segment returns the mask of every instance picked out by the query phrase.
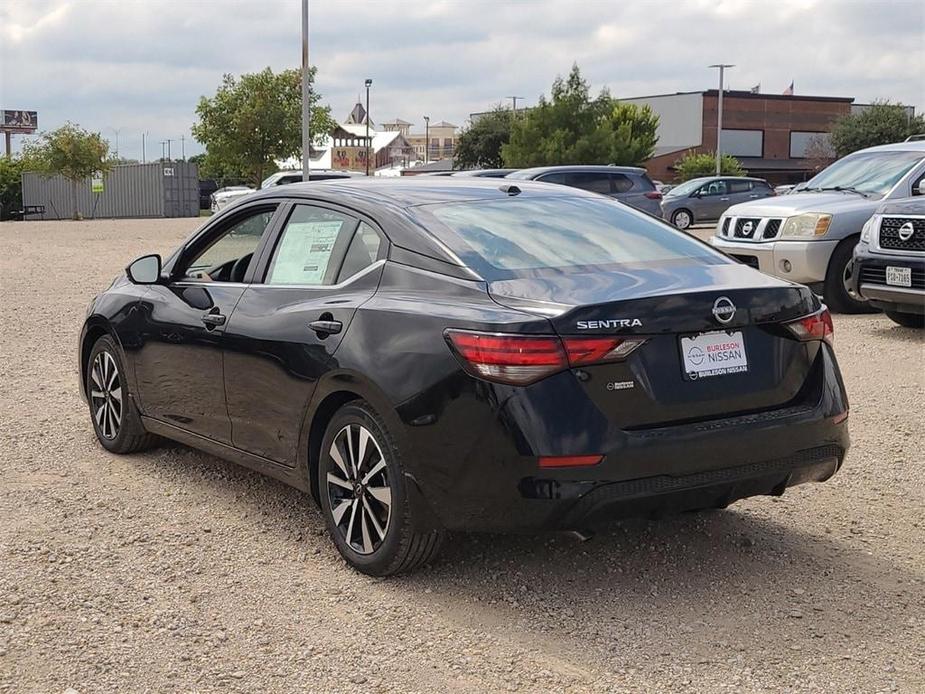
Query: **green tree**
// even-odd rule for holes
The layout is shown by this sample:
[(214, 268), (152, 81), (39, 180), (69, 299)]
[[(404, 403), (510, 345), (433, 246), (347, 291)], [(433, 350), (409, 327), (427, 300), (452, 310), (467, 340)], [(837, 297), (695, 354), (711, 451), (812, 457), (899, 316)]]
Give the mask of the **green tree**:
[[(682, 181), (686, 181), (695, 178), (715, 175), (716, 168), (715, 163), (715, 153), (708, 152), (704, 153), (689, 152), (675, 163), (675, 168)], [(725, 153), (721, 159), (721, 174), (729, 176), (743, 176), (747, 174), (738, 159)]]
[(61, 175), (71, 182), (72, 214), (74, 219), (81, 219), (77, 198), (78, 185), (84, 182), (96, 172), (107, 173), (111, 170), (112, 162), (109, 156), (109, 144), (100, 134), (87, 131), (72, 123), (68, 123), (54, 131), (43, 133), (39, 139), (26, 144), (23, 149), (23, 159), (26, 170), (35, 171), (46, 177)]
[(456, 166), (461, 169), (482, 168), (500, 168), (503, 163), (501, 152), (503, 146), (510, 141), (513, 112), (499, 105), (495, 109), (480, 118), (461, 134), (457, 142), (455, 153)]
[(501, 148), (505, 165), (519, 167), (565, 164), (621, 164), (638, 165), (652, 155), (657, 138), (658, 118), (649, 108), (620, 103), (613, 99), (605, 88), (597, 97), (591, 97), (589, 84), (581, 76), (579, 68), (575, 64), (566, 79), (558, 77), (552, 85), (550, 100), (541, 95), (538, 105), (513, 122), (510, 141)]
[(925, 120), (921, 115), (910, 118), (902, 104), (885, 101), (875, 101), (866, 109), (844, 116), (835, 122), (831, 136), (831, 143), (838, 158), (842, 157), (855, 151), (873, 146), (899, 142), (911, 135), (925, 132)]
[[(193, 136), (207, 149), (205, 160), (210, 171), (247, 179), (256, 185), (276, 169), (275, 161), (301, 154), (301, 75), (299, 70), (287, 69), (275, 74), (269, 67), (258, 73), (243, 75), (239, 78), (226, 74), (221, 85), (212, 98), (201, 97), (196, 109), (200, 121), (192, 127)], [(317, 141), (331, 131), (335, 125), (329, 107), (319, 105), (320, 95), (312, 90), (310, 100), (312, 141)], [(310, 72), (310, 81), (314, 83), (315, 67)]]
[(22, 209), (22, 184), (23, 160), (20, 158), (0, 157), (0, 220), (6, 220), (12, 218), (12, 212)]

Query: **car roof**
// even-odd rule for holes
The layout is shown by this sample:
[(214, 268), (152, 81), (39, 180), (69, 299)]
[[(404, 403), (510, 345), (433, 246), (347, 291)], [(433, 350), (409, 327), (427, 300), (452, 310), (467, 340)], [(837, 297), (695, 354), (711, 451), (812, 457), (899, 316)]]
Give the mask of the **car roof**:
[(426, 204), (511, 198), (509, 190), (512, 185), (519, 190), (518, 194), (526, 197), (547, 196), (579, 196), (597, 198), (597, 194), (584, 191), (578, 189), (531, 181), (510, 182), (506, 179), (495, 179), (483, 177), (441, 177), (407, 176), (403, 177), (348, 178), (311, 182), (303, 182), (262, 190), (256, 197), (264, 198), (275, 197), (297, 198), (301, 197), (345, 203), (352, 200), (358, 206), (385, 206), (399, 209)]
[(646, 174), (646, 169), (639, 167), (622, 166), (610, 165), (557, 165), (553, 166), (548, 166), (527, 168), (516, 171), (508, 175), (507, 178), (526, 179), (531, 179), (548, 173), (561, 172), (571, 173), (592, 172), (613, 173)]
[(882, 145), (871, 147), (853, 152), (852, 154), (871, 152), (890, 151), (898, 151), (919, 152), (925, 156), (925, 141), (913, 141), (909, 142), (901, 142)]

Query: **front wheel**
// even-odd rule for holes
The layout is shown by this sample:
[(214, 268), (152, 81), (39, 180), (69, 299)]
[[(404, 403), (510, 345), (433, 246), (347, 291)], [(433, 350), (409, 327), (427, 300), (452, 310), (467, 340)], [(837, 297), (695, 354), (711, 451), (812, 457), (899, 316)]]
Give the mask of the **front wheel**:
[(371, 576), (386, 576), (411, 570), (433, 559), (439, 551), (445, 534), (439, 529), (430, 527), (410, 503), (399, 449), (380, 415), (366, 401), (354, 401), (341, 408), (331, 420), (324, 435), (318, 469), (318, 488), (323, 513), (330, 534), (340, 554), (355, 569)]
[(858, 294), (854, 287), (853, 277), (855, 270), (853, 251), (859, 237), (852, 237), (843, 241), (835, 248), (829, 261), (823, 288), (825, 302), (833, 312), (848, 314), (873, 313), (878, 311)]
[(671, 222), (676, 228), (684, 230), (688, 229), (693, 224), (693, 218), (691, 213), (688, 210), (682, 209), (674, 212), (671, 217)]
[(885, 311), (885, 315), (894, 322), (903, 327), (918, 329), (925, 327), (925, 315), (921, 314), (914, 314), (891, 311)]
[(113, 338), (107, 335), (99, 338), (93, 347), (87, 365), (86, 377), (87, 397), (93, 426), (98, 440), (105, 449), (117, 453), (131, 453), (149, 448), (156, 444), (157, 437), (148, 433), (143, 426), (138, 412), (128, 392), (127, 383), (120, 351)]

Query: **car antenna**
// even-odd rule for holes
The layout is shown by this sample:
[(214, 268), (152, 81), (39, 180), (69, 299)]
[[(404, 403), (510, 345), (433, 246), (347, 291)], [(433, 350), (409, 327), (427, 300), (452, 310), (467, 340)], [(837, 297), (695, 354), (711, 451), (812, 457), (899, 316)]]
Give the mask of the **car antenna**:
[(499, 190), (511, 196), (517, 195), (521, 193), (521, 189), (517, 186), (512, 184), (506, 184), (499, 187)]

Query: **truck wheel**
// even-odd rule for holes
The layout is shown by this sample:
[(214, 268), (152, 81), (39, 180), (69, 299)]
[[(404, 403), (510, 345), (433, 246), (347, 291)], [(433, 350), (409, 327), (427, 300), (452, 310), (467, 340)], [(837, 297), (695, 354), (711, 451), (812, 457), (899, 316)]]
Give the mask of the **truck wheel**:
[(833, 312), (849, 314), (874, 313), (878, 310), (870, 306), (851, 286), (852, 274), (854, 270), (853, 251), (860, 237), (854, 236), (846, 239), (839, 243), (832, 254), (827, 270), (823, 291), (825, 302)]
[(902, 313), (893, 311), (885, 311), (885, 315), (891, 320), (901, 326), (909, 328), (922, 329), (925, 325), (925, 315), (919, 314)]

